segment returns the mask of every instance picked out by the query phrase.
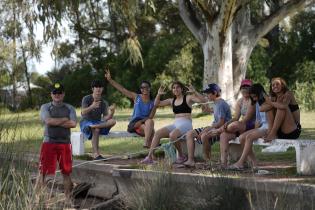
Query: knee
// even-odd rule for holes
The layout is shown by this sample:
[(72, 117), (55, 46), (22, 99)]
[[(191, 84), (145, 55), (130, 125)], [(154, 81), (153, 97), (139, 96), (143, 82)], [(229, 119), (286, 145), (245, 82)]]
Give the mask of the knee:
[(186, 139), (192, 139), (194, 136), (194, 130), (191, 130), (187, 132), (186, 135)]
[(201, 137), (201, 141), (204, 143), (209, 139), (206, 134), (202, 134)]
[(169, 138), (173, 141), (174, 141), (179, 137), (174, 133), (173, 132), (169, 134)]
[(145, 125), (148, 126), (154, 126), (154, 122), (153, 119), (148, 119), (145, 121)]
[(154, 134), (154, 138), (156, 138), (161, 139), (162, 135), (162, 132), (159, 130), (157, 130)]
[(254, 139), (253, 135), (249, 134), (246, 136), (246, 141), (244, 142), (252, 142)]
[(99, 128), (95, 128), (94, 130), (93, 128), (93, 134), (99, 134), (100, 133), (100, 129)]
[(111, 119), (107, 122), (109, 122), (110, 126), (114, 126), (116, 124), (116, 120), (112, 119)]

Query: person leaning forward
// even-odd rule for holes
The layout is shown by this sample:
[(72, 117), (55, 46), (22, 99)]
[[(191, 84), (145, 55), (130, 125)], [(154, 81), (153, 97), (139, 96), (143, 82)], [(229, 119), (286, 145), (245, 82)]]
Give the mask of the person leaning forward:
[(56, 171), (56, 164), (58, 161), (60, 170), (63, 176), (65, 193), (67, 199), (70, 201), (70, 196), (73, 185), (71, 179), (70, 175), (72, 171), (72, 157), (70, 137), (71, 132), (70, 129), (76, 127), (77, 120), (76, 117), (76, 113), (74, 107), (68, 104), (63, 102), (65, 94), (63, 86), (59, 83), (55, 83), (51, 88), (51, 94), (52, 101), (48, 103), (42, 105), (40, 111), (40, 117), (44, 125), (44, 138), (43, 142), (41, 146), (40, 159), (40, 176), (37, 182), (37, 186), (43, 187), (45, 185), (45, 181), (46, 177), (50, 175), (54, 175)]

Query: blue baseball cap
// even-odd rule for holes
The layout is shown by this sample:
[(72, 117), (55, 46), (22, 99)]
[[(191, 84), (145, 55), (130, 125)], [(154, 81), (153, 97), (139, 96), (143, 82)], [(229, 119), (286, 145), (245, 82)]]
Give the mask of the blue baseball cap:
[(210, 93), (216, 91), (217, 92), (221, 92), (221, 91), (220, 87), (216, 84), (215, 83), (211, 83), (209, 84), (208, 84), (207, 88), (202, 91), (202, 93)]

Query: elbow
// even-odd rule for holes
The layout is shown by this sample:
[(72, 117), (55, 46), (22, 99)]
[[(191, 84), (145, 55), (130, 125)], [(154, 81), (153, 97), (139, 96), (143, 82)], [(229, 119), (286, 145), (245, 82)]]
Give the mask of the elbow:
[(70, 126), (70, 128), (75, 128), (77, 124), (77, 122), (73, 121), (71, 121)]

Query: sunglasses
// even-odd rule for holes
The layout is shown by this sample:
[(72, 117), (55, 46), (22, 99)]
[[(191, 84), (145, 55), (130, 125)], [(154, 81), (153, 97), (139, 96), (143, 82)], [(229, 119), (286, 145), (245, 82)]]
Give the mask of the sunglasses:
[(56, 90), (52, 91), (53, 96), (54, 95), (59, 94), (63, 94), (63, 92), (59, 90)]

